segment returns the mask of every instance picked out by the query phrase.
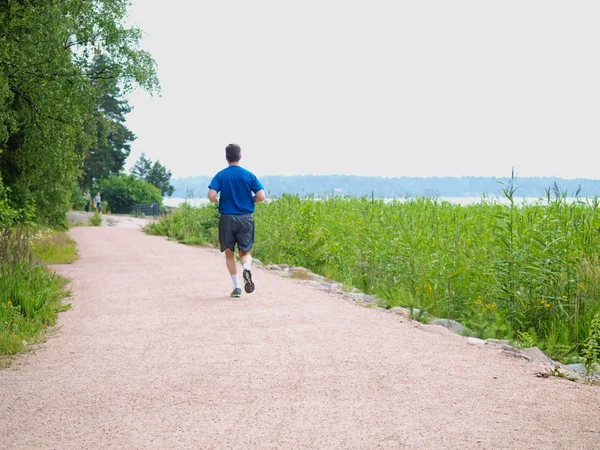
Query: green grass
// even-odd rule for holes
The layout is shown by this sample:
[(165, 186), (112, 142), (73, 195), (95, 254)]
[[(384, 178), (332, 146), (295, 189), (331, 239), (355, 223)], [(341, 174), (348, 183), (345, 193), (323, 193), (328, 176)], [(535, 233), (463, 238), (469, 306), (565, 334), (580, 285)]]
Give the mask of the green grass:
[(76, 243), (67, 236), (66, 232), (47, 230), (40, 235), (32, 244), (32, 254), (34, 258), (47, 264), (72, 264), (79, 256), (77, 253)]
[(94, 212), (93, 217), (92, 215), (89, 219), (89, 225), (92, 226), (100, 226), (102, 223), (102, 217), (98, 212)]
[(218, 244), (218, 225), (219, 217), (216, 205), (209, 205), (199, 208), (195, 208), (186, 203), (179, 207), (177, 211), (170, 214), (166, 217), (162, 217), (158, 222), (151, 223), (144, 228), (145, 233), (156, 235), (163, 235), (188, 245), (198, 245), (202, 246)]
[(0, 365), (8, 362), (7, 357), (24, 351), (32, 345), (44, 340), (46, 330), (56, 323), (58, 313), (67, 309), (71, 306), (62, 303), (62, 299), (70, 294), (64, 290), (67, 280), (59, 276), (52, 270), (46, 268), (45, 264), (67, 263), (73, 261), (76, 257), (75, 245), (64, 233), (20, 228), (1, 228), (0, 233)]
[[(565, 360), (579, 357), (589, 336), (593, 318), (600, 310), (600, 201), (596, 198), (569, 202), (557, 188), (534, 204), (517, 205), (514, 201), (515, 189), (511, 182), (504, 191), (508, 204), (501, 204), (482, 199), (481, 203), (465, 206), (428, 198), (399, 199), (391, 202), (369, 198), (340, 198), (313, 199), (287, 195), (257, 207), (255, 256), (265, 263), (286, 263), (306, 267), (314, 272), (377, 296), (385, 307), (402, 306), (418, 309), (432, 316), (457, 320), (463, 324), (472, 336), (502, 338), (538, 346), (554, 358)], [(185, 206), (179, 211), (149, 227), (149, 231), (189, 243), (202, 242), (216, 244), (218, 215), (212, 206), (196, 208)]]

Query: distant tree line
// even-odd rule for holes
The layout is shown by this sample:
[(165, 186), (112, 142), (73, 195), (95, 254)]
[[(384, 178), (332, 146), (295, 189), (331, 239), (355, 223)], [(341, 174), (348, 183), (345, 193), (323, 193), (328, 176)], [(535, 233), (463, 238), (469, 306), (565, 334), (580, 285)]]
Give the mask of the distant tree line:
[[(303, 176), (264, 176), (260, 178), (268, 195), (277, 197), (286, 194), (325, 196), (330, 195), (369, 196), (392, 198), (398, 198), (422, 196), (433, 197), (480, 197), (485, 194), (490, 197), (501, 196), (503, 190), (510, 181), (510, 177), (501, 178), (491, 177), (432, 177), (428, 178), (410, 177), (387, 178), (381, 177), (366, 177), (342, 175), (318, 176), (307, 175)], [(548, 191), (552, 196), (556, 185), (566, 196), (574, 196), (578, 190), (581, 196), (595, 197), (600, 194), (600, 180), (584, 179), (566, 179), (550, 177), (530, 177), (526, 178), (517, 178), (514, 183), (517, 188), (516, 197), (545, 197)], [(171, 180), (174, 188), (172, 197), (205, 197), (211, 177), (199, 176)]]

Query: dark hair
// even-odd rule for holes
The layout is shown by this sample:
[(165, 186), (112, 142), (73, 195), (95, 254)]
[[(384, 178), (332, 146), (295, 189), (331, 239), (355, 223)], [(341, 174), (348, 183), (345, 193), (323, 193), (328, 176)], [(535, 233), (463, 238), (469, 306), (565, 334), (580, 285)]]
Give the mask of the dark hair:
[(226, 158), (228, 162), (236, 162), (240, 160), (241, 158), (241, 149), (239, 145), (235, 144), (229, 144), (226, 148)]

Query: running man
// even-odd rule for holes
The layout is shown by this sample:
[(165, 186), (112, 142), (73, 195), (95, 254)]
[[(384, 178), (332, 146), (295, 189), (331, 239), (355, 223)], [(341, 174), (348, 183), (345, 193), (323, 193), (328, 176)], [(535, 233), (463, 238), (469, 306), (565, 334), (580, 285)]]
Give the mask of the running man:
[(219, 238), (221, 252), (225, 251), (226, 265), (233, 281), (234, 289), (230, 296), (240, 298), (242, 293), (239, 282), (235, 257), (235, 248), (237, 244), (243, 271), (244, 289), (246, 293), (251, 293), (256, 289), (252, 279), (251, 268), (252, 258), (250, 252), (254, 244), (255, 231), (253, 214), (255, 210), (255, 204), (265, 201), (264, 188), (255, 175), (240, 166), (241, 154), (241, 147), (236, 144), (229, 144), (226, 148), (226, 159), (229, 166), (217, 173), (209, 185), (208, 197), (211, 202), (217, 204), (220, 215), (219, 228)]

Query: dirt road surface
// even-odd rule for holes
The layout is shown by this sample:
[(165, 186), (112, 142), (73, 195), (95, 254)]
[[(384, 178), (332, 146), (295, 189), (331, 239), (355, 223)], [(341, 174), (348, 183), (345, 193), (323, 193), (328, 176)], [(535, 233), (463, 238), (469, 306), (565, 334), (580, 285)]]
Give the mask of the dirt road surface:
[(0, 448), (104, 448), (301, 449), (305, 448), (400, 449), (507, 449), (600, 449), (600, 388), (556, 378), (536, 378), (537, 366), (505, 355), (495, 347), (469, 345), (464, 339), (377, 309), (365, 308), (296, 280), (283, 278), (265, 270), (254, 269), (256, 292), (236, 300), (229, 297), (231, 286), (222, 255), (214, 250), (189, 247), (143, 234), (138, 227), (77, 227), (70, 232), (79, 245), (80, 258), (75, 264), (56, 268), (72, 281), (72, 309), (61, 315), (58, 325), (46, 343), (0, 372)]

